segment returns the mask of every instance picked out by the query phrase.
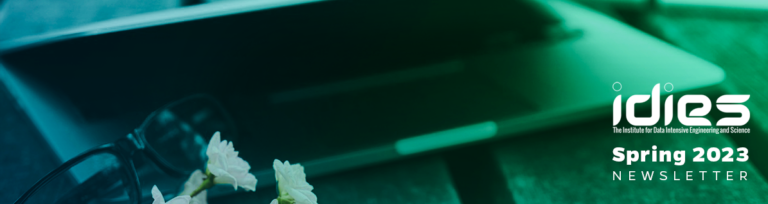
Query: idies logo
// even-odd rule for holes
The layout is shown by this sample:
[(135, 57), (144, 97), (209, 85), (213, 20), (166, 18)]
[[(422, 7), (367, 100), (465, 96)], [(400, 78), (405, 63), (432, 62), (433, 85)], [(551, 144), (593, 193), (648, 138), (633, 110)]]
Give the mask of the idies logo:
[[(626, 104), (626, 118), (629, 123), (635, 126), (651, 126), (657, 124), (660, 118), (660, 84), (656, 84), (652, 89), (650, 95), (633, 95), (628, 98)], [(709, 113), (712, 107), (712, 103), (708, 97), (704, 95), (691, 94), (684, 95), (677, 101), (677, 118), (684, 126), (711, 126), (711, 121), (703, 117)], [(719, 119), (716, 123), (717, 126), (741, 126), (746, 124), (750, 117), (750, 112), (747, 107), (741, 104), (747, 101), (751, 95), (722, 95), (716, 99), (716, 106), (719, 111), (726, 113), (741, 113), (741, 117), (726, 117)], [(664, 108), (664, 125), (668, 126), (674, 117), (673, 106), (673, 101), (674, 95), (670, 95), (665, 99)], [(635, 117), (635, 104), (647, 102), (650, 98), (651, 102), (651, 117)], [(616, 126), (622, 118), (622, 95), (618, 95), (615, 99), (613, 105), (613, 125)], [(701, 104), (704, 106), (692, 110), (688, 114), (686, 107), (689, 104)], [(671, 92), (674, 86), (670, 83), (666, 83), (664, 87), (667, 92)], [(614, 90), (618, 91), (622, 88), (616, 89), (616, 85), (621, 86), (620, 82), (614, 82)], [(669, 91), (666, 87), (670, 87)]]

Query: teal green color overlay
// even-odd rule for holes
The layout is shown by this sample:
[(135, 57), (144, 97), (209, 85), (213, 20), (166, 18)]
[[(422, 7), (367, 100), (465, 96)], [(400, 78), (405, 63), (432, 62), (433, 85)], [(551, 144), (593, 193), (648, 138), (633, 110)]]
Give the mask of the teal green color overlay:
[(398, 153), (402, 155), (406, 155), (442, 148), (471, 142), (490, 138), (496, 135), (498, 128), (496, 123), (492, 121), (485, 122), (474, 124), (427, 134), (398, 140), (395, 144), (395, 148)]

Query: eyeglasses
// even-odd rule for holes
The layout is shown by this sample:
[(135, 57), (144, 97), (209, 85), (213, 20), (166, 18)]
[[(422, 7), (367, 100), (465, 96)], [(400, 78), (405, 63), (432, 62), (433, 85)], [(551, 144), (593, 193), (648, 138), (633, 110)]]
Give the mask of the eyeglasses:
[(217, 130), (230, 137), (236, 135), (236, 130), (230, 117), (217, 101), (206, 95), (194, 95), (169, 104), (155, 111), (147, 117), (140, 127), (117, 141), (94, 148), (65, 162), (40, 180), (20, 197), (15, 204), (91, 204), (138, 204), (152, 201), (149, 193), (152, 185), (163, 186), (164, 195), (173, 196), (189, 174), (196, 169), (204, 169), (207, 160), (205, 152), (208, 140)]

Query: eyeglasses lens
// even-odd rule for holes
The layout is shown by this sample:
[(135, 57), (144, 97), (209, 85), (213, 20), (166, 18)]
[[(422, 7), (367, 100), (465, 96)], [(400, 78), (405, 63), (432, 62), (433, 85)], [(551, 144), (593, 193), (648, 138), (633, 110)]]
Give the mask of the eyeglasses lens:
[(219, 131), (224, 135), (232, 136), (234, 133), (234, 128), (232, 123), (222, 108), (210, 98), (202, 97), (198, 97), (182, 101), (163, 109), (157, 111), (153, 117), (147, 119), (142, 131), (150, 147), (156, 152), (166, 161), (177, 168), (190, 172), (196, 169), (204, 169), (207, 158), (205, 153), (208, 141), (215, 132)]

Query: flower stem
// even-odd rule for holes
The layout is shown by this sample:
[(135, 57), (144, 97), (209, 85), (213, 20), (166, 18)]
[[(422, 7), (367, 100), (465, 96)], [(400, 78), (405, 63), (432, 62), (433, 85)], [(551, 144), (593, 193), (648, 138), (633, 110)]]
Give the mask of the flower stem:
[(214, 186), (214, 178), (215, 176), (207, 170), (206, 171), (206, 178), (200, 186), (195, 190), (191, 193), (190, 197), (193, 197), (197, 195), (204, 190), (205, 190)]

